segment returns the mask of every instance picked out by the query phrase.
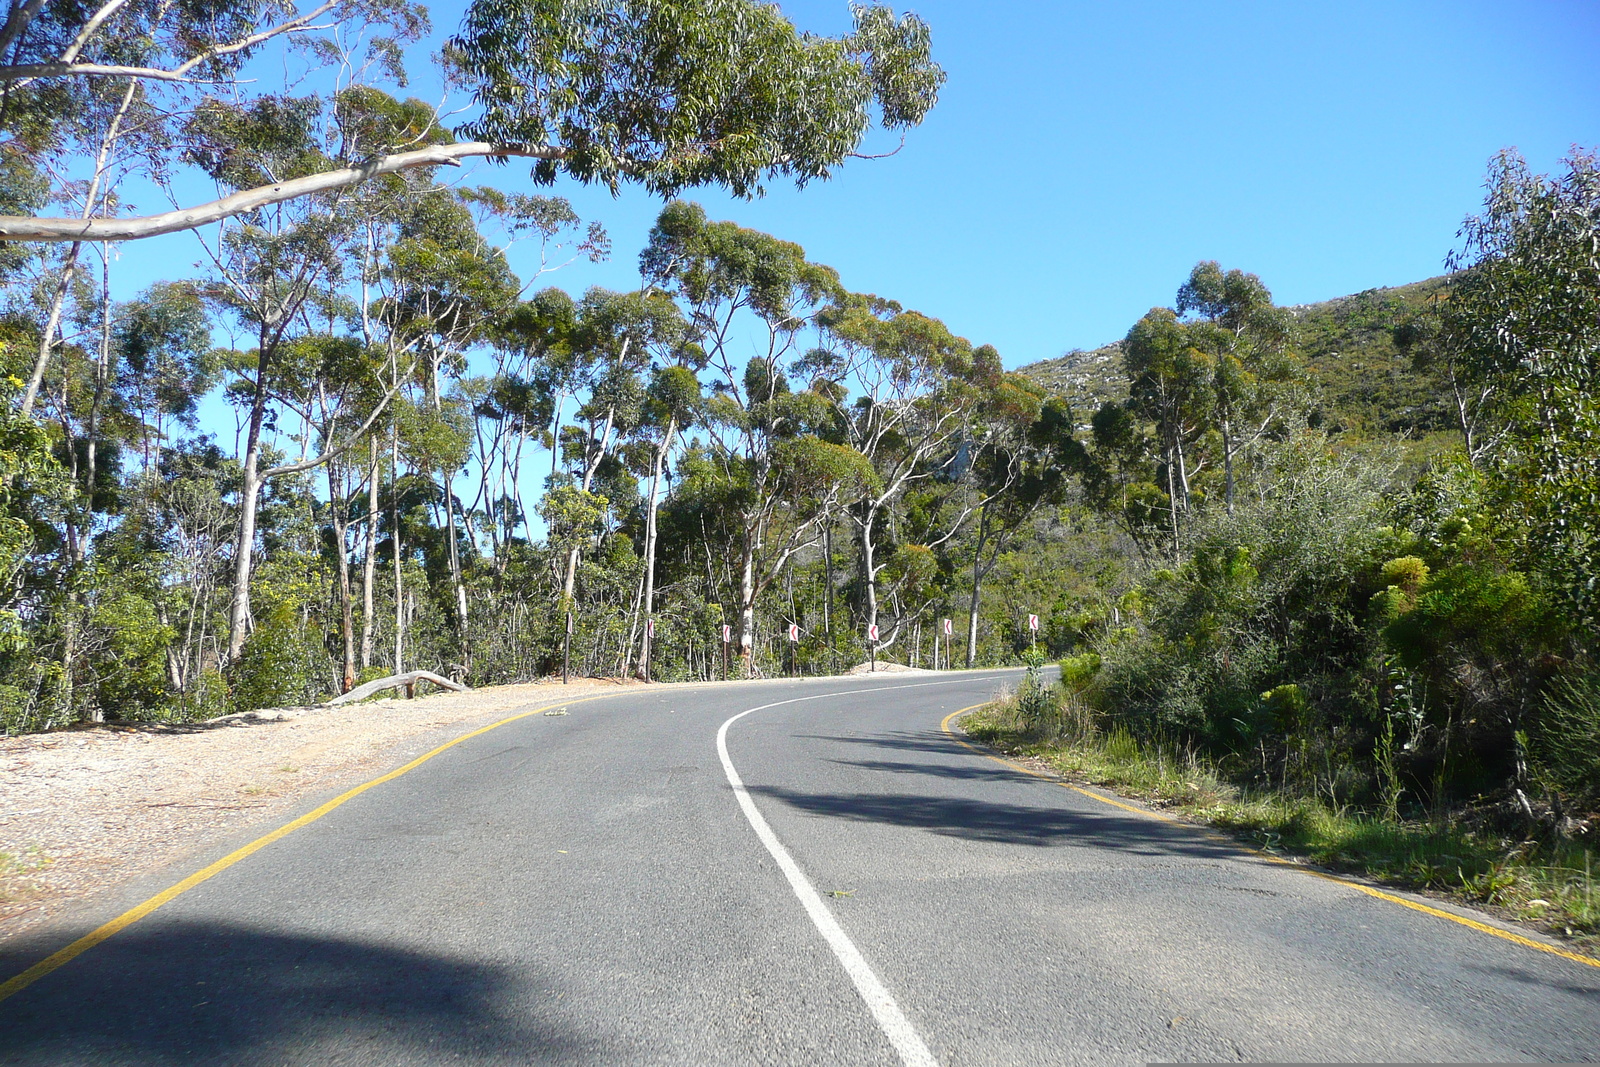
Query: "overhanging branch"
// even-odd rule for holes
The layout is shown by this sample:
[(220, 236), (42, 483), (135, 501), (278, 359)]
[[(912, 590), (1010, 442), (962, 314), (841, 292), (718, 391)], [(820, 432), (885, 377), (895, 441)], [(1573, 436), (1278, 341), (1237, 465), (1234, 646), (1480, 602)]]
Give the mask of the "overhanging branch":
[(553, 160), (565, 158), (566, 149), (544, 146), (507, 146), (478, 141), (435, 146), (389, 155), (358, 166), (329, 171), (242, 191), (205, 204), (138, 218), (39, 218), (27, 216), (0, 216), (0, 241), (34, 241), (43, 242), (135, 240), (192, 229), (269, 205), (354, 184), (376, 177), (418, 167), (460, 164), (461, 159), (476, 157), (523, 157)]

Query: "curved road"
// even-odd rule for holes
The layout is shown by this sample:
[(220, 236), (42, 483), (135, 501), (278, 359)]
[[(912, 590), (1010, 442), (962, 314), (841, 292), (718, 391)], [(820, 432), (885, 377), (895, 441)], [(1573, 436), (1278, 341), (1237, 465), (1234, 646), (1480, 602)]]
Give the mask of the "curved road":
[[(1111, 805), (986, 757), (940, 729), (950, 712), (983, 701), (1006, 675), (990, 673), (651, 688), (566, 703), (567, 715), (532, 714), (470, 738), (348, 800), (225, 868), (0, 1002), (0, 1064), (1017, 1064), (1176, 1061), (1587, 1061), (1600, 1054), (1600, 970), (1253, 856), (1203, 831)], [(142, 898), (103, 902), (46, 953)], [(0, 958), (0, 981), (38, 961), (13, 950)], [(191, 866), (142, 891), (147, 896), (194, 873)]]

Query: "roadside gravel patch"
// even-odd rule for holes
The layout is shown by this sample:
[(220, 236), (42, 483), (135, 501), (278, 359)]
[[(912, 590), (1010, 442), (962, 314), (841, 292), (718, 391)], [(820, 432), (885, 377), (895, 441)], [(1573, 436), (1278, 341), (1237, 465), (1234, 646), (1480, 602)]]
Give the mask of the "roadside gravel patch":
[(586, 679), (569, 684), (535, 683), (325, 708), (280, 709), (248, 713), (190, 725), (108, 725), (0, 739), (0, 943), (46, 921), (69, 903), (169, 864), (221, 835), (276, 821), (307, 794), (366, 779), (400, 764), (453, 735), (526, 706), (638, 684)]

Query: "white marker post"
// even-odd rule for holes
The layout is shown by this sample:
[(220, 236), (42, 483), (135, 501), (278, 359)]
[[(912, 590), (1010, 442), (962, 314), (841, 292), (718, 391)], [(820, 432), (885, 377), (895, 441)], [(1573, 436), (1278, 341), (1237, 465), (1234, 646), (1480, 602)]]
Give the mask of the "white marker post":
[(1036, 651), (1036, 645), (1037, 633), (1039, 629), (1039, 616), (1036, 614), (1028, 614), (1028, 625), (1030, 632), (1030, 650)]
[(945, 652), (944, 659), (944, 670), (950, 670), (950, 651), (951, 639), (953, 631), (952, 620), (948, 618), (942, 619), (942, 629), (944, 637)]
[(729, 680), (729, 669), (731, 634), (731, 626), (727, 624), (722, 625), (723, 663), (723, 681)]
[(789, 648), (789, 674), (792, 676), (797, 673), (797, 649), (800, 636), (799, 624), (791, 623), (788, 628)]
[(871, 665), (870, 670), (875, 673), (876, 669), (876, 655), (879, 638), (879, 627), (875, 624), (869, 625), (869, 642), (871, 653)]

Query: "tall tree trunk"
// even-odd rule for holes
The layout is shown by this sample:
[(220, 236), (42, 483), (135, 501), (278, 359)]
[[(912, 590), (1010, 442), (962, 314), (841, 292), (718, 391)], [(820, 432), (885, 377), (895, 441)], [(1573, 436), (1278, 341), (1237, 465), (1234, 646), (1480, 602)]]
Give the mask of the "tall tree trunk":
[(360, 662), (363, 671), (372, 666), (375, 626), (376, 534), (380, 510), (379, 493), (379, 445), (376, 432), (370, 438), (370, 457), (368, 483), (368, 508), (364, 534), (363, 585), (363, 609)]
[(823, 616), (824, 632), (831, 655), (832, 643), (831, 609), (834, 592), (832, 543), (831, 538), (831, 526), (825, 525), (823, 532), (824, 564), (824, 577)]
[(1235, 492), (1235, 483), (1233, 465), (1234, 439), (1231, 430), (1231, 419), (1223, 417), (1220, 426), (1222, 432), (1225, 481), (1225, 508), (1228, 515), (1234, 514)]
[(454, 595), (456, 619), (456, 633), (462, 676), (459, 681), (465, 681), (471, 670), (470, 645), (468, 635), (468, 604), (460, 560), (454, 511), (455, 498), (449, 472), (441, 466), (440, 472), (444, 501), (448, 550), (448, 560)]
[(402, 538), (400, 524), (400, 508), (398, 478), (398, 425), (391, 430), (391, 479), (393, 570), (395, 621), (394, 648), (394, 674), (404, 673), (404, 641), (405, 625), (404, 592), (402, 570)]
[(648, 679), (653, 653), (653, 638), (651, 632), (655, 578), (656, 552), (658, 536), (658, 512), (660, 487), (663, 477), (666, 456), (671, 447), (676, 427), (675, 418), (669, 418), (662, 444), (656, 453), (648, 502), (645, 548), (645, 568), (642, 611), (645, 620), (641, 663)]
[(1178, 561), (1179, 549), (1179, 527), (1178, 514), (1180, 505), (1176, 482), (1176, 444), (1169, 445), (1168, 454), (1169, 510), (1172, 538), (1172, 550), (1174, 562)]
[(46, 322), (32, 371), (19, 407), (19, 413), (25, 417), (30, 415), (34, 406), (50, 356), (57, 342), (56, 338), (66, 297), (70, 289), (71, 280), (77, 268), (77, 262), (82, 246), (82, 242), (74, 242), (69, 248), (56, 286), (52, 294)]
[[(46, 328), (42, 335), (39, 351), (19, 408), (20, 414), (26, 417), (31, 414), (50, 355), (56, 343), (55, 334), (59, 326), (62, 309), (83, 243), (79, 239), (70, 245), (52, 300)], [(97, 154), (94, 173), (85, 194), (81, 218), (87, 220), (93, 218), (102, 199), (102, 189), (112, 148), (120, 137), (122, 124), (135, 95), (137, 80), (129, 78), (126, 83), (122, 99), (101, 140)], [(103, 299), (109, 301), (109, 293), (102, 293)]]
[(878, 621), (878, 601), (876, 585), (876, 545), (872, 532), (877, 511), (876, 507), (868, 507), (864, 516), (858, 523), (860, 531), (861, 573), (864, 585), (865, 605), (865, 623), (868, 635)]
[[(110, 256), (102, 249), (101, 312), (101, 325), (97, 359), (94, 368), (94, 386), (89, 411), (85, 420), (86, 440), (85, 484), (87, 489), (88, 523), (92, 529), (93, 515), (93, 501), (98, 475), (98, 436), (100, 420), (111, 369), (111, 305), (109, 296), (110, 276)], [(87, 536), (81, 544), (86, 554), (88, 542)]]
[[(581, 485), (583, 492), (589, 492), (599, 465), (607, 453), (614, 424), (615, 412), (613, 408), (608, 408), (603, 430), (599, 443), (586, 459), (585, 470)], [(563, 602), (569, 606), (575, 603), (575, 578), (581, 551), (580, 545), (575, 544), (569, 549), (563, 585)]]
[(970, 669), (974, 667), (976, 662), (981, 585), (984, 574), (982, 563), (982, 557), (988, 534), (988, 505), (984, 504), (980, 509), (978, 533), (973, 558), (973, 575), (969, 612), (965, 666)]
[(349, 503), (340, 465), (331, 461), (325, 468), (329, 491), (329, 511), (336, 558), (342, 634), (342, 658), (341, 693), (349, 692), (355, 685), (356, 674), (355, 633), (353, 613), (353, 595), (348, 554), (347, 535), (349, 523), (345, 511)]
[(258, 365), (247, 430), (245, 457), (241, 466), (240, 513), (235, 544), (229, 636), (226, 663), (230, 665), (237, 661), (246, 639), (250, 624), (250, 586), (259, 491), (260, 487), (259, 470), (262, 429), (268, 401), (267, 381), (271, 352), (268, 343), (269, 329), (264, 328), (259, 335)]
[(753, 674), (753, 651), (756, 586), (755, 579), (755, 543), (747, 532), (742, 545), (739, 589), (740, 605), (738, 624), (735, 638), (738, 644), (738, 653), (741, 658), (741, 672), (746, 678)]

